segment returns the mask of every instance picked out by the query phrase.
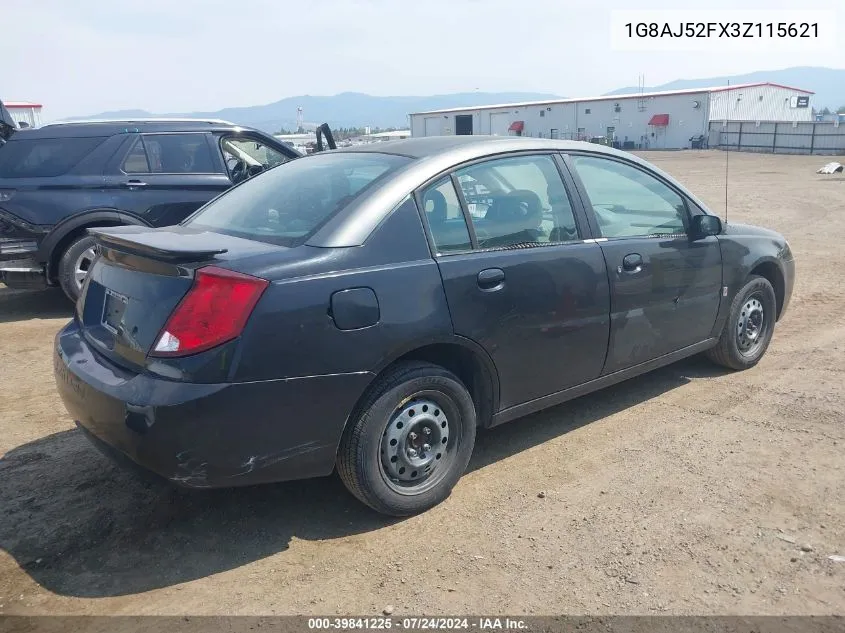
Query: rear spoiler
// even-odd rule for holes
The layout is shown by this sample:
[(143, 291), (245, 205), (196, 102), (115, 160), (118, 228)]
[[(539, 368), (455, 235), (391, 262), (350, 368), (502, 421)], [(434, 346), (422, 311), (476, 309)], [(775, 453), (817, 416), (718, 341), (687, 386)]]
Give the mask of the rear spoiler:
[(88, 233), (96, 238), (100, 245), (123, 252), (140, 255), (167, 262), (193, 262), (209, 260), (216, 255), (226, 253), (229, 249), (208, 247), (206, 235), (189, 232), (181, 233), (176, 226), (170, 231), (151, 231), (149, 227), (135, 226), (122, 226), (103, 228), (88, 228)]
[(1, 100), (0, 103), (0, 140), (3, 141), (8, 140), (15, 131), (17, 126)]
[(327, 144), (329, 149), (333, 150), (337, 148), (333, 135), (329, 126), (327, 123), (322, 123), (316, 130), (316, 151), (323, 151), (324, 149), (322, 139), (323, 135), (325, 135)]

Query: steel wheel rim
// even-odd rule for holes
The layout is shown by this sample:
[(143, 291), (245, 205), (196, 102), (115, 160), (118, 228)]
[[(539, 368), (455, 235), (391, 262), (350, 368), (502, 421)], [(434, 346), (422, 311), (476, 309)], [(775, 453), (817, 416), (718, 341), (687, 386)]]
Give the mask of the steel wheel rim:
[(77, 259), (74, 266), (74, 278), (77, 288), (81, 288), (84, 281), (92, 264), (96, 254), (93, 246), (92, 246), (81, 253)]
[(760, 295), (755, 293), (746, 298), (742, 306), (738, 320), (736, 333), (739, 352), (745, 356), (754, 356), (759, 350), (765, 340), (768, 327), (768, 322)]
[(394, 491), (408, 496), (422, 493), (437, 485), (444, 477), (455, 458), (461, 435), (457, 409), (446, 395), (438, 392), (422, 392), (406, 399), (395, 408), (383, 430), (379, 448), (381, 472), (384, 482)]

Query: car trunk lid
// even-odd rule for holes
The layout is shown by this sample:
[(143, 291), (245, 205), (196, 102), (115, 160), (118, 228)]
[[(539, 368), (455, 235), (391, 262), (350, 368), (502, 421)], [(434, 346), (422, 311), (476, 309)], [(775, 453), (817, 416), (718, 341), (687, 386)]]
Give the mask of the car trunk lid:
[(88, 230), (97, 238), (99, 255), (89, 271), (76, 314), (87, 340), (102, 354), (119, 365), (139, 371), (145, 367), (147, 358), (170, 315), (192, 287), (197, 269), (211, 265), (230, 269), (234, 261), (273, 251), (290, 250), (278, 246), (207, 231), (178, 226), (156, 229), (132, 226)]

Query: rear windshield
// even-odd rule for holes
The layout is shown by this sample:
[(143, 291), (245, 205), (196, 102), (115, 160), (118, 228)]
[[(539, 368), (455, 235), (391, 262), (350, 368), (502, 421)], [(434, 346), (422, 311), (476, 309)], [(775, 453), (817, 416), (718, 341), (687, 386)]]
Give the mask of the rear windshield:
[(7, 178), (53, 177), (66, 173), (95, 148), (107, 137), (55, 138), (42, 138), (32, 139), (20, 138), (23, 134), (17, 134), (0, 148), (0, 177)]
[(273, 168), (218, 197), (186, 220), (183, 224), (256, 240), (287, 246), (302, 244), (333, 216), (366, 191), (412, 160), (402, 156), (367, 152), (353, 153), (332, 153), (328, 152), (296, 159)]

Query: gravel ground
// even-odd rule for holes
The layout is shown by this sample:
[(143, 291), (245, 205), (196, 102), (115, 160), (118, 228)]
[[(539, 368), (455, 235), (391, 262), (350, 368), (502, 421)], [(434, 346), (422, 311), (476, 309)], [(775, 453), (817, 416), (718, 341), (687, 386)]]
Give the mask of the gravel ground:
[[(789, 312), (778, 325), (768, 354), (754, 370), (730, 374), (697, 357), (480, 435), (470, 469), (444, 504), (420, 516), (399, 521), (383, 519), (354, 501), (334, 478), (227, 491), (184, 493), (144, 483), (110, 464), (74, 428), (55, 393), (51, 365), (52, 338), (71, 312), (59, 293), (21, 293), (0, 289), (0, 614), (377, 614), (392, 604), (395, 616), (426, 613), (845, 614), (845, 564), (827, 557), (845, 553), (845, 302), (845, 177), (814, 174), (827, 158), (735, 154), (731, 156), (730, 219), (767, 225), (786, 234), (797, 258), (797, 282)], [(719, 152), (653, 152), (646, 157), (687, 183), (717, 210), (724, 207), (724, 154)]]

